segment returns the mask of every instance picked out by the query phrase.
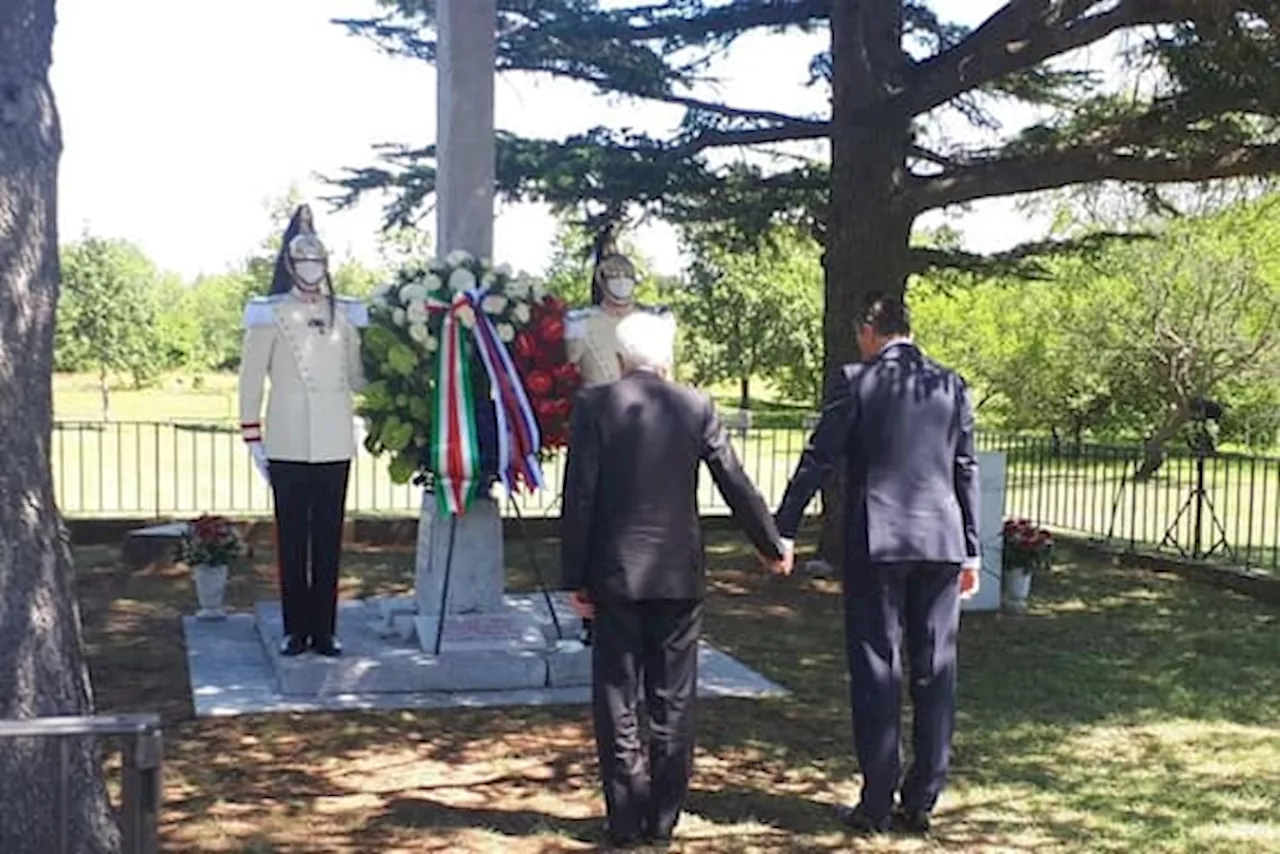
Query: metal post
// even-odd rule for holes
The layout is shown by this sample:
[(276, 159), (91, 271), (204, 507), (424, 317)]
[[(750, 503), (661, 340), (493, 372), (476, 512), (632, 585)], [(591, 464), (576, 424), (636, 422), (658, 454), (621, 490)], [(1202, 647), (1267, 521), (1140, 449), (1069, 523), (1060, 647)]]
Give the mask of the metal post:
[(69, 803), (69, 785), (70, 775), (68, 770), (69, 758), (69, 748), (70, 738), (57, 738), (58, 760), (58, 800), (55, 818), (57, 825), (58, 849), (59, 854), (69, 854), (69, 826), (70, 822)]
[(547, 585), (528, 535), (528, 531), (524, 523), (524, 519), (514, 495), (510, 495), (509, 500), (516, 517), (522, 541), (525, 543), (530, 563), (533, 568), (537, 581), (542, 592), (556, 632), (557, 640), (564, 640), (563, 630)]
[(159, 807), (162, 800), (162, 778), (161, 769), (163, 748), (160, 730), (147, 730), (130, 737), (123, 754), (122, 827), (125, 854), (158, 854), (158, 840)]
[(1192, 547), (1192, 558), (1198, 560), (1202, 558), (1202, 531), (1203, 509), (1205, 498), (1205, 485), (1204, 481), (1205, 461), (1205, 455), (1197, 449), (1196, 456), (1196, 486), (1194, 516), (1194, 525)]
[(442, 590), (440, 605), (440, 611), (437, 628), (434, 650), (434, 654), (438, 656), (440, 653), (447, 610), (447, 600), (453, 562), (453, 555), (456, 536), (457, 515), (451, 515), (449, 538), (446, 555), (445, 573)]

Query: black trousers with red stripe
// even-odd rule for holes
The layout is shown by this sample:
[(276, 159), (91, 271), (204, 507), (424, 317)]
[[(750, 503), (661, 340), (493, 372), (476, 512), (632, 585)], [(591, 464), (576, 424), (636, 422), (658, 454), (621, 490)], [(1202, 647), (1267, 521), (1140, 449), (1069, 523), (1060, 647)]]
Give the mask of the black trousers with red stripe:
[(337, 588), (340, 566), (346, 494), (350, 467), (350, 461), (318, 463), (269, 460), (269, 475), (274, 496), (279, 580), (285, 633), (302, 639), (334, 636), (336, 628)]

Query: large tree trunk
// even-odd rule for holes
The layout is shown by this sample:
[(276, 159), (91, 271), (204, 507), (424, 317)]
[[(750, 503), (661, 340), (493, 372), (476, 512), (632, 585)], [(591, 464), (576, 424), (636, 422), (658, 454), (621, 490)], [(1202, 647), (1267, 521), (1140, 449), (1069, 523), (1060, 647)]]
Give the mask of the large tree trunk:
[[(910, 117), (872, 107), (903, 85), (902, 0), (836, 0), (831, 19), (834, 92), (832, 126), (832, 183), (825, 258), (824, 373), (828, 390), (840, 381), (840, 366), (859, 358), (856, 341), (857, 322), (869, 293), (903, 294), (906, 286), (909, 240), (913, 217), (903, 206)], [(835, 477), (824, 489), (824, 515), (820, 549), (823, 559), (835, 566), (843, 560), (843, 477)]]
[[(59, 278), (56, 226), (57, 170), (61, 147), (59, 120), (48, 78), (54, 22), (54, 0), (6, 0), (0, 3), (0, 424), (0, 629), (0, 718), (88, 714), (91, 710), (91, 695), (73, 592), (71, 557), (54, 495), (50, 468), (52, 351)], [(53, 741), (0, 742), (0, 850), (8, 854), (49, 854), (59, 849), (53, 809), (57, 799), (57, 748)], [(66, 770), (70, 799), (67, 836), (72, 853), (84, 854), (115, 851), (120, 847), (105, 790), (96, 744), (72, 741)]]

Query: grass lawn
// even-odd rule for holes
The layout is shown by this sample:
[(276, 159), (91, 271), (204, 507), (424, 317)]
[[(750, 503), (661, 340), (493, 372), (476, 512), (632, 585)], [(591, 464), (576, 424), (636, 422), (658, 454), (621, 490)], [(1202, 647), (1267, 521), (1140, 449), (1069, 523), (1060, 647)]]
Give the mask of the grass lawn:
[[(1052, 573), (1037, 576), (1030, 616), (967, 616), (961, 635), (961, 697), (953, 781), (938, 811), (935, 840), (852, 841), (829, 816), (831, 802), (856, 796), (857, 782), (851, 754), (838, 587), (828, 580), (768, 580), (736, 536), (713, 533), (708, 635), (715, 643), (794, 692), (788, 699), (704, 701), (700, 707), (699, 748), (688, 815), (678, 830), (680, 850), (694, 852), (892, 851), (1125, 852), (1280, 852), (1280, 612), (1239, 596), (1120, 566), (1088, 562), (1066, 553)], [(256, 716), (226, 720), (193, 720), (178, 616), (194, 609), (193, 583), (181, 568), (123, 571), (112, 549), (78, 550), (78, 587), (99, 711), (159, 711), (166, 721), (164, 845), (171, 852), (542, 852), (595, 850), (602, 813), (587, 711), (584, 707)], [(354, 549), (347, 554), (342, 595), (361, 596), (407, 590), (413, 578), (409, 551)], [(274, 594), (269, 554), (258, 553), (256, 564), (233, 579), (228, 598), (237, 609)], [(529, 587), (524, 549), (509, 543), (512, 587)], [(538, 542), (546, 566), (555, 543)]]

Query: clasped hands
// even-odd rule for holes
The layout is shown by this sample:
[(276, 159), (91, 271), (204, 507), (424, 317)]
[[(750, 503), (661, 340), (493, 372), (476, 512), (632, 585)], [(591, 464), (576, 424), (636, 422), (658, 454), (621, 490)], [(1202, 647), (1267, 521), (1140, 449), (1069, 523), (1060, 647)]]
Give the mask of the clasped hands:
[(783, 577), (789, 576), (794, 568), (794, 545), (784, 543), (781, 547), (782, 554), (781, 558), (774, 558), (758, 552), (758, 557), (767, 570), (773, 575)]

